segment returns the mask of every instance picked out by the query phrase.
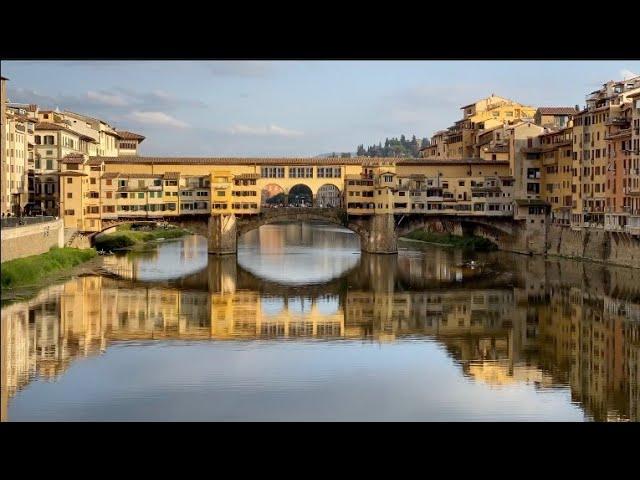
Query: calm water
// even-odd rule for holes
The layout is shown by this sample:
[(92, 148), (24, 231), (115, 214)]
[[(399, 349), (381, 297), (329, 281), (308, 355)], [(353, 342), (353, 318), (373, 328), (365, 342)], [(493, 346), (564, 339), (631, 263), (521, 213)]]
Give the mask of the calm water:
[[(361, 255), (356, 235), (331, 225), (290, 224), (264, 226), (241, 239), (238, 257), (208, 257), (204, 238), (194, 236), (161, 245), (154, 251), (105, 258), (104, 275), (82, 277), (43, 289), (31, 300), (2, 308), (2, 419), (6, 421), (65, 420), (393, 420), (480, 421), (489, 420), (600, 421), (639, 420), (640, 300), (640, 271), (558, 259), (547, 259), (496, 252), (488, 254), (468, 253), (403, 241), (399, 256)], [(481, 263), (476, 269), (462, 266), (471, 259)]]

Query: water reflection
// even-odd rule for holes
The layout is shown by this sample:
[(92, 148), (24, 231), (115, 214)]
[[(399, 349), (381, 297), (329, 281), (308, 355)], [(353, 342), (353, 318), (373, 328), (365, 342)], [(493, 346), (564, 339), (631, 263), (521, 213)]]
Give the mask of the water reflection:
[[(251, 269), (260, 249), (250, 249), (251, 241), (271, 252), (295, 251), (302, 245), (287, 240), (294, 230), (286, 226), (246, 240), (238, 261), (233, 257), (205, 257), (206, 267), (175, 280), (153, 270), (163, 267), (148, 257), (112, 257), (107, 268), (126, 277), (86, 276), (44, 289), (34, 299), (2, 308), (2, 418), (8, 419), (7, 402), (31, 382), (63, 378), (75, 359), (93, 356), (121, 344), (147, 349), (155, 341), (234, 340), (249, 346), (256, 340), (276, 341), (281, 351), (302, 340), (328, 342), (335, 349), (371, 344), (407, 346), (424, 341), (435, 342), (470, 384), (494, 389), (498, 398), (509, 386), (532, 385), (537, 392), (570, 390), (570, 401), (579, 406), (586, 418), (600, 420), (639, 420), (640, 272), (628, 269), (607, 268), (593, 264), (496, 253), (474, 256), (485, 266), (472, 270), (461, 266), (470, 254), (431, 247), (413, 247), (397, 256), (351, 255), (349, 263), (336, 254), (331, 265), (313, 264), (318, 278), (326, 278), (325, 283), (310, 285), (292, 281), (298, 272), (292, 272), (284, 283), (278, 269), (265, 277), (254, 274), (267, 266)], [(312, 236), (322, 239), (322, 227), (300, 230), (299, 240), (311, 249), (320, 248)], [(191, 267), (202, 259), (201, 239), (191, 238), (177, 252), (193, 252)], [(155, 258), (162, 258), (176, 246), (163, 245)], [(403, 369), (393, 372), (394, 382), (407, 376)], [(334, 246), (339, 253), (354, 246), (347, 243)], [(154, 277), (155, 283), (144, 282), (145, 274)], [(357, 348), (350, 358), (358, 366)], [(482, 418), (460, 414), (451, 418)], [(308, 271), (309, 263), (297, 267)], [(311, 370), (304, 375), (315, 378)]]

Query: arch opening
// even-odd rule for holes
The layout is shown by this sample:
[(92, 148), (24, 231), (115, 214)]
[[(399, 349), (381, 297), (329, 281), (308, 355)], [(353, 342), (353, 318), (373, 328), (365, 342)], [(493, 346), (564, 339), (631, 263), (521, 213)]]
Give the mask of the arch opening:
[(280, 186), (276, 184), (268, 184), (262, 189), (261, 194), (262, 198), (261, 202), (263, 207), (284, 206), (286, 203), (286, 197), (284, 189)]
[(313, 194), (311, 188), (306, 185), (302, 184), (297, 184), (292, 187), (289, 191), (288, 196), (288, 205), (295, 207), (308, 207), (313, 206)]
[(338, 187), (332, 184), (325, 184), (320, 187), (316, 196), (316, 205), (320, 208), (338, 208), (342, 206), (342, 202), (341, 193)]

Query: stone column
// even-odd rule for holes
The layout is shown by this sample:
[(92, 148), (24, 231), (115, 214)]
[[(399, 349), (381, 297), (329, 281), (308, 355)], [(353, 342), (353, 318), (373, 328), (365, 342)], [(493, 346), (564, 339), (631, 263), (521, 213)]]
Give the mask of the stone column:
[(237, 259), (233, 256), (228, 255), (224, 256), (215, 256), (209, 257), (207, 270), (208, 278), (208, 287), (210, 293), (232, 294), (236, 292), (237, 284)]
[(394, 214), (376, 214), (371, 216), (368, 222), (367, 228), (365, 232), (361, 234), (361, 250), (368, 253), (393, 254), (397, 254), (397, 236), (395, 230)]
[(236, 220), (235, 214), (223, 214), (221, 215), (214, 215), (209, 218), (208, 227), (208, 250), (210, 254), (224, 255), (225, 254), (237, 254), (237, 243)]

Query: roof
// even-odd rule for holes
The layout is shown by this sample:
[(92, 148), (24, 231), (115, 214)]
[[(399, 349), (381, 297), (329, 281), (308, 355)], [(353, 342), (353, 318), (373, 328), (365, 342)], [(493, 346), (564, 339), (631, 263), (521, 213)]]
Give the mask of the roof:
[(99, 157), (94, 157), (102, 160), (107, 164), (155, 164), (178, 165), (182, 164), (187, 165), (310, 165), (317, 165), (321, 166), (336, 165), (361, 165), (367, 162), (388, 162), (396, 159), (377, 157), (325, 158), (302, 158), (298, 157), (294, 158), (271, 157), (248, 157), (244, 158), (238, 157), (149, 157), (137, 156), (115, 157)]
[(60, 162), (66, 164), (83, 163), (85, 157), (81, 154), (67, 154)]
[(539, 107), (537, 110), (540, 114), (545, 115), (574, 115), (579, 111), (574, 107)]
[(87, 119), (91, 121), (103, 123), (108, 125), (107, 123), (102, 120), (82, 114), (67, 110), (66, 110), (62, 113), (71, 115), (81, 119)]
[(81, 172), (77, 170), (63, 170), (65, 171), (56, 172), (48, 174), (46, 175), (72, 176), (89, 176), (85, 173)]
[(444, 166), (453, 165), (479, 165), (496, 166), (509, 165), (509, 161), (491, 160), (483, 160), (479, 158), (472, 158), (468, 159), (417, 159), (400, 161), (396, 164), (399, 166), (410, 166), (414, 165), (418, 166), (425, 165), (425, 166), (430, 165)]
[(90, 158), (87, 164), (91, 166), (101, 165), (103, 163), (98, 159), (94, 158)]
[(35, 130), (60, 130), (68, 132), (78, 136), (81, 135), (71, 130), (67, 127), (59, 124), (47, 122), (40, 122), (35, 125)]
[(256, 173), (242, 173), (244, 174), (234, 175), (234, 179), (256, 179), (260, 178), (260, 174)]
[(537, 199), (515, 199), (515, 203), (519, 206), (549, 206), (551, 205), (547, 202), (543, 200)]
[(116, 132), (121, 139), (128, 140), (137, 140), (141, 143), (146, 137), (143, 136), (135, 133), (122, 130), (116, 130)]
[(158, 179), (163, 177), (163, 174), (159, 173), (158, 174), (138, 173), (130, 173), (110, 172), (106, 172), (100, 177), (105, 179), (124, 178), (151, 178)]

